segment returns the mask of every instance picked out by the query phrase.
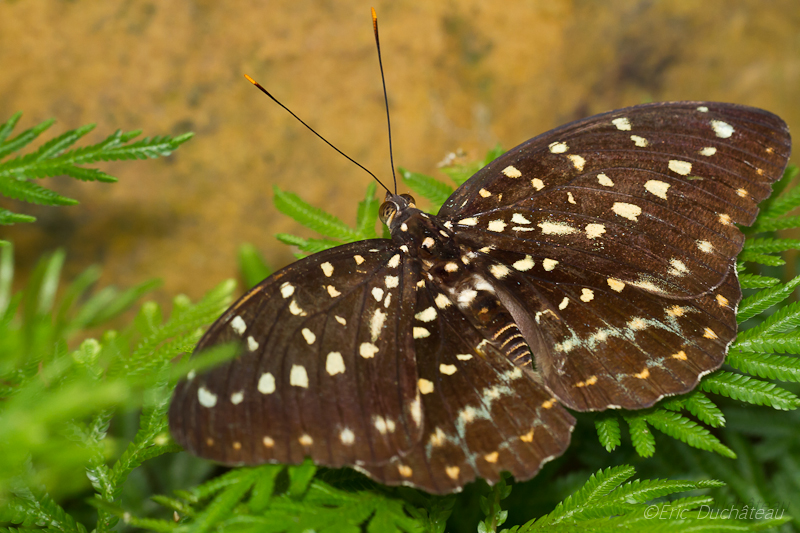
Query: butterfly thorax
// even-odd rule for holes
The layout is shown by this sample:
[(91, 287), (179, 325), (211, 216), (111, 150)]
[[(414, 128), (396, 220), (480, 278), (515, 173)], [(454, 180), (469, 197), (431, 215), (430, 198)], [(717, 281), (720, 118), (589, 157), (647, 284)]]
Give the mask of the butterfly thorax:
[(486, 340), (474, 348), (482, 354), (489, 344), (502, 353), (518, 366), (531, 368), (532, 362), (531, 353), (511, 314), (503, 304), (493, 285), (486, 277), (488, 257), (482, 252), (460, 242), (457, 235), (451, 230), (452, 224), (440, 218), (423, 212), (414, 205), (413, 198), (407, 195), (397, 196), (388, 196), (381, 209), (381, 218), (389, 228), (393, 239), (403, 251), (420, 261), (423, 280), (419, 283), (426, 283), (435, 290), (441, 290), (437, 306), (456, 305)]

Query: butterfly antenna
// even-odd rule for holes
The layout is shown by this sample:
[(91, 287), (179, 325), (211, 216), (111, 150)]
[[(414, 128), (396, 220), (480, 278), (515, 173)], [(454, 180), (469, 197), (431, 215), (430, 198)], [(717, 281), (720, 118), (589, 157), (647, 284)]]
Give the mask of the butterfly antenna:
[(391, 192), (374, 174), (362, 165), (347, 155), (322, 136), (300, 118), (272, 95), (261, 85), (248, 75), (245, 73), (245, 78), (265, 94), (277, 104), (289, 113), (293, 117), (318, 137), (332, 148), (351, 162), (366, 172), (371, 176), (389, 193)]
[(394, 184), (395, 194), (397, 194), (397, 182), (393, 158), (391, 127), (390, 117), (388, 105), (388, 99), (384, 73), (380, 48), (378, 28), (377, 16), (374, 8), (371, 8), (372, 18), (380, 69), (382, 81), (385, 105), (388, 129), (390, 160)]

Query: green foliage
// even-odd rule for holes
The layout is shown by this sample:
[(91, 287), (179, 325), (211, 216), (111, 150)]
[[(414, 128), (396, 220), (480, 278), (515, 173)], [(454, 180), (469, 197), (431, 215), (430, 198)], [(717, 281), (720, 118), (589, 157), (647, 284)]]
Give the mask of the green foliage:
[[(17, 200), (35, 204), (53, 206), (78, 204), (77, 200), (63, 196), (32, 181), (42, 178), (64, 175), (83, 181), (113, 182), (117, 179), (97, 169), (82, 166), (100, 161), (155, 158), (168, 155), (180, 145), (193, 137), (191, 132), (176, 137), (160, 136), (132, 142), (142, 131), (123, 132), (118, 130), (99, 143), (76, 149), (68, 149), (75, 143), (94, 129), (92, 124), (68, 131), (46, 142), (33, 152), (10, 159), (2, 160), (26, 147), (55, 123), (50, 119), (24, 131), (13, 138), (7, 139), (23, 114), (19, 111), (0, 127), (0, 195)], [(0, 209), (0, 226), (35, 221), (35, 217)]]
[[(143, 304), (132, 325), (120, 331), (106, 330), (99, 339), (85, 337), (73, 351), (67, 347), (85, 335), (85, 327), (98, 327), (131, 308), (142, 295), (158, 285), (152, 282), (122, 292), (112, 287), (89, 291), (100, 272), (93, 267), (82, 274), (57, 297), (64, 254), (59, 251), (42, 259), (22, 291), (14, 293), (10, 289), (13, 272), (13, 248), (9, 245), (0, 250), (0, 270), (4, 271), (0, 300), (5, 303), (0, 310), (0, 433), (0, 501), (3, 505), (0, 520), (24, 525), (46, 523), (63, 531), (85, 531), (52, 498), (45, 486), (62, 498), (87, 487), (87, 481), (99, 502), (118, 503), (122, 486), (132, 471), (147, 460), (179, 449), (169, 438), (165, 415), (175, 378), (170, 361), (184, 351), (190, 350), (199, 338), (200, 327), (213, 321), (229, 304), (234, 284), (226, 281), (194, 305), (184, 297), (176, 297), (170, 317), (163, 321), (160, 307), (153, 303)], [(109, 424), (115, 415), (141, 406), (140, 427), (132, 441), (126, 444), (109, 439)], [(98, 514), (97, 531), (109, 531), (118, 519), (101, 510)], [(87, 476), (77, 479), (74, 472), (83, 470)], [(22, 516), (22, 521), (4, 516)]]

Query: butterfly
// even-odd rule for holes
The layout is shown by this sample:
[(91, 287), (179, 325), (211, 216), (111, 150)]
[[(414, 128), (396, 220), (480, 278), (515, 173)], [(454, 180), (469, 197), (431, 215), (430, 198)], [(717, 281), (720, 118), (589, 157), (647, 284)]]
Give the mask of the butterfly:
[(744, 239), (736, 224), (749, 225), (787, 164), (791, 146), (787, 125), (772, 113), (749, 107), (715, 102), (671, 102), (635, 106), (575, 121), (529, 140), (495, 159), (458, 188), (435, 216), (420, 211), (411, 196), (388, 193), (379, 213), (392, 238), (355, 242), (314, 254), (277, 272), (244, 295), (214, 323), (196, 347), (198, 351), (229, 341), (240, 347), (236, 358), (208, 372), (190, 375), (177, 386), (168, 416), (173, 438), (191, 453), (232, 466), (270, 462), (298, 464), (308, 456), (319, 465), (356, 468), (381, 484), (413, 486), (432, 493), (450, 493), (479, 476), (494, 484), (504, 470), (525, 481), (568, 447), (575, 420), (568, 410), (643, 409), (664, 397), (691, 391), (704, 375), (720, 367), (737, 332), (736, 311), (741, 295), (735, 261)]

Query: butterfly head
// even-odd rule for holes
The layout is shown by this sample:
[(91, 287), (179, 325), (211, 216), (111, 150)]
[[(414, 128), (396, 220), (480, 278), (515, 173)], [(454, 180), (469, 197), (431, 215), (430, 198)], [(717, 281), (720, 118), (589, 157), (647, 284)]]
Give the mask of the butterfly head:
[(411, 210), (417, 210), (415, 200), (411, 195), (403, 193), (399, 195), (387, 193), (384, 203), (380, 206), (379, 213), (381, 222), (387, 226), (392, 231), (407, 218), (411, 215)]

